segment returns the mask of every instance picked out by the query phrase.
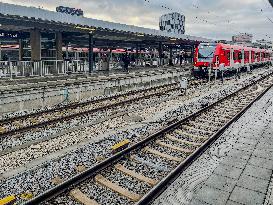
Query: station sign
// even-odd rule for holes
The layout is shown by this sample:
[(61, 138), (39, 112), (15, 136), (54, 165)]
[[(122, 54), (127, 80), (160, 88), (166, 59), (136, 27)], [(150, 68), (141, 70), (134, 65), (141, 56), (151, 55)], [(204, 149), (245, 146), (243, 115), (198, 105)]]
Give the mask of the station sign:
[(5, 31), (0, 31), (0, 39), (19, 39), (23, 37), (22, 33), (17, 32)]

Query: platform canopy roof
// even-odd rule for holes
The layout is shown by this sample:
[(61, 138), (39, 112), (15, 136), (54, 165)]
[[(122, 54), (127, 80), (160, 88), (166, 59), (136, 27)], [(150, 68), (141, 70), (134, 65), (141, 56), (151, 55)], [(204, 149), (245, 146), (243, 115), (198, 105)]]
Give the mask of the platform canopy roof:
[(98, 41), (112, 43), (136, 43), (149, 44), (161, 42), (168, 44), (173, 42), (184, 44), (196, 44), (199, 42), (210, 42), (213, 40), (200, 37), (170, 33), (158, 30), (123, 24), (89, 18), (76, 16), (33, 7), (29, 7), (4, 3), (0, 2), (0, 30), (5, 30), (26, 32), (32, 29), (36, 28), (44, 32), (54, 32), (59, 31), (63, 32), (64, 40), (80, 45), (85, 45), (88, 40), (88, 33), (92, 32), (94, 34), (94, 38)]

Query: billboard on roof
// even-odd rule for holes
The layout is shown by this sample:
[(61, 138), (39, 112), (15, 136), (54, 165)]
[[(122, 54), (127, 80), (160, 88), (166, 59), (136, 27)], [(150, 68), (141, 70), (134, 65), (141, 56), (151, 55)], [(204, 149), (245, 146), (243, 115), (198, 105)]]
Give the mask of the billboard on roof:
[(75, 16), (83, 16), (83, 14), (84, 14), (82, 9), (70, 8), (71, 7), (58, 6), (57, 8), (56, 6), (56, 11), (62, 13), (64, 13)]

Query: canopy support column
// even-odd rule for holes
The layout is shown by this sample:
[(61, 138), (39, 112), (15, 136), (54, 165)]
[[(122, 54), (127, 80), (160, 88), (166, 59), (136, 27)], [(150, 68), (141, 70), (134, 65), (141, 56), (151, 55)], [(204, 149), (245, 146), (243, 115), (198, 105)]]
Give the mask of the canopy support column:
[(162, 61), (163, 49), (163, 47), (162, 42), (160, 42), (159, 45), (159, 50), (158, 48), (159, 54), (159, 63), (161, 67), (163, 63)]
[(173, 66), (173, 49), (171, 45), (170, 47), (170, 53), (169, 66)]
[(41, 59), (41, 34), (39, 30), (38, 29), (34, 29), (30, 31), (30, 38), (31, 54), (31, 60), (34, 61), (40, 61)]
[(138, 66), (139, 56), (139, 44), (136, 44), (136, 66)]
[(93, 54), (94, 56), (93, 51), (94, 45), (93, 34), (91, 33), (89, 33), (89, 73), (92, 73), (93, 69), (94, 62), (93, 61)]

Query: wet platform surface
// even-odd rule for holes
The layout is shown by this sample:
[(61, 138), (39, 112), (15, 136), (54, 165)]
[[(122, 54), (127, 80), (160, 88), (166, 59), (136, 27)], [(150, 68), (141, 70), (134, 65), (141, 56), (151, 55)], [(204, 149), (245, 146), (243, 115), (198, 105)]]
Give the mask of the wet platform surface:
[(236, 122), (217, 140), (215, 144), (200, 157), (153, 203), (156, 204), (170, 204), (213, 205), (237, 205), (242, 204), (246, 205), (263, 204), (273, 204), (273, 181), (272, 177), (273, 167), (273, 88), (258, 101)]

